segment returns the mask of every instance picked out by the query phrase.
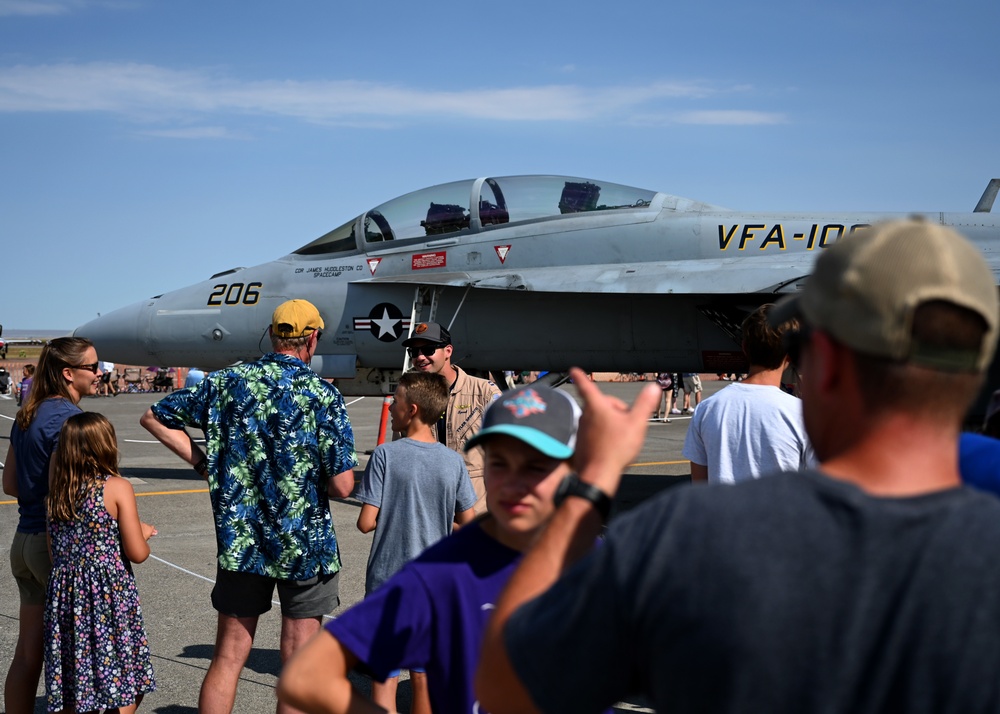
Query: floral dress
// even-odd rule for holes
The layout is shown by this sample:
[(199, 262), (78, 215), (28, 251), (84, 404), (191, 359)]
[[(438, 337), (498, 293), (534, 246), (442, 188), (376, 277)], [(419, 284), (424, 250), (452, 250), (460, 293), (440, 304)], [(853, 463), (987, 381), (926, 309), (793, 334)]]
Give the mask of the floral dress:
[(49, 521), (53, 567), (48, 582), (45, 616), (45, 670), (48, 711), (52, 712), (72, 707), (78, 712), (126, 706), (136, 701), (137, 695), (155, 690), (147, 638), (144, 630), (138, 594), (130, 564), (124, 557), (118, 523), (106, 510), (104, 502), (104, 479), (92, 486), (77, 509), (77, 519), (73, 521)]

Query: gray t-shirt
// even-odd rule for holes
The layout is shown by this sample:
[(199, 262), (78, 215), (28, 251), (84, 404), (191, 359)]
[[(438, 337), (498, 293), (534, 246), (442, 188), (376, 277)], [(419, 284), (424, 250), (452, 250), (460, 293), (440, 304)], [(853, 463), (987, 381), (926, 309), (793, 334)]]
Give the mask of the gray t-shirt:
[(367, 568), (366, 593), (370, 593), (426, 548), (451, 533), (455, 514), (473, 507), (476, 497), (462, 456), (439, 443), (427, 443), (405, 438), (378, 446), (371, 456), (355, 496), (361, 502), (380, 508)]
[(516, 611), (504, 635), (515, 670), (542, 711), (594, 712), (637, 691), (647, 694), (657, 712), (795, 712), (997, 712), (1000, 702), (1000, 499), (962, 487), (910, 498), (879, 498), (816, 472), (780, 475), (730, 486), (686, 486), (658, 496), (612, 522), (606, 543), (568, 572), (550, 591)]
[(801, 400), (774, 386), (734, 383), (702, 402), (695, 411), (685, 439), (682, 455), (693, 462), (708, 467), (708, 482), (713, 483), (732, 483), (783, 471), (797, 470), (815, 465), (815, 459), (804, 425)]

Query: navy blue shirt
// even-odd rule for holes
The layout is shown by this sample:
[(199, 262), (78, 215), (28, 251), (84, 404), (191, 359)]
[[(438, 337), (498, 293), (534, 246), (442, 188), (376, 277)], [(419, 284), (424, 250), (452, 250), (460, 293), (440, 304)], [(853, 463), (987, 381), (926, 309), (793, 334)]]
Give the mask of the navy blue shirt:
[(82, 411), (79, 407), (63, 397), (42, 400), (26, 432), (15, 423), (10, 437), (14, 450), (18, 491), (18, 505), (20, 517), (16, 531), (29, 534), (45, 533), (46, 528), (46, 512), (44, 500), (48, 492), (48, 477), (50, 460), (58, 444), (59, 435), (63, 424), (69, 417)]

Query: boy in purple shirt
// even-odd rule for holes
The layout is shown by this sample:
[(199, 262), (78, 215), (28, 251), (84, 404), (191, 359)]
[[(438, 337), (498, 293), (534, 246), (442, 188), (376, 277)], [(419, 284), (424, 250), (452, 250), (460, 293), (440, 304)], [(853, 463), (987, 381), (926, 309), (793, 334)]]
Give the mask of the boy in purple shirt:
[[(411, 370), (400, 377), (389, 412), (392, 432), (403, 434), (404, 438), (377, 446), (369, 461), (355, 496), (363, 505), (356, 525), (363, 534), (375, 530), (366, 577), (366, 597), (370, 597), (382, 584), (423, 551), (475, 517), (474, 507), (477, 500), (463, 457), (438, 441), (431, 427), (447, 407), (450, 394), (449, 385), (441, 374)], [(422, 670), (410, 670), (412, 714), (430, 714), (426, 675)], [(394, 670), (383, 682), (373, 681), (372, 700), (381, 706), (395, 710), (399, 670)]]
[[(466, 449), (482, 445), (485, 451), (485, 482), (488, 513), (423, 552), (371, 595), (325, 626), (285, 667), (278, 686), (278, 700), (308, 712), (345, 712), (353, 705), (356, 711), (370, 711), (346, 676), (356, 666), (381, 682), (396, 668), (425, 668), (434, 714), (467, 713), (478, 711), (472, 687), (484, 628), (499, 593), (537, 532), (552, 515), (555, 490), (571, 470), (567, 462), (573, 453), (580, 410), (575, 401), (561, 391), (542, 385), (528, 385), (502, 395), (485, 414), (482, 430), (466, 444)], [(371, 704), (370, 712), (384, 711)]]

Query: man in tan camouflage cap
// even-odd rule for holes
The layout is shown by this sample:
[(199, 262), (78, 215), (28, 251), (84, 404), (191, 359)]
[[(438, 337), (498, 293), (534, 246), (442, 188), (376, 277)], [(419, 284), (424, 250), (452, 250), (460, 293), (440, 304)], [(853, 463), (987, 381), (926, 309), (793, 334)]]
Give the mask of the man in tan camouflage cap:
[[(482, 706), (494, 713), (543, 711), (599, 711), (637, 689), (649, 697), (656, 712), (874, 712), (997, 711), (1000, 689), (1000, 499), (960, 486), (957, 444), (961, 423), (995, 350), (999, 302), (994, 276), (975, 247), (950, 229), (923, 222), (901, 220), (858, 231), (824, 250), (803, 290), (771, 311), (772, 324), (797, 316), (803, 325), (791, 345), (800, 365), (804, 416), (820, 467), (729, 486), (673, 488), (612, 522), (605, 543), (581, 560), (601, 526), (600, 514), (586, 495), (564, 499), (538, 543), (528, 552), (498, 602), (485, 641), (476, 690)], [(585, 403), (575, 460), (581, 481), (612, 496), (637, 449), (656, 395), (643, 392), (630, 411), (599, 393), (594, 385), (580, 384)]]

